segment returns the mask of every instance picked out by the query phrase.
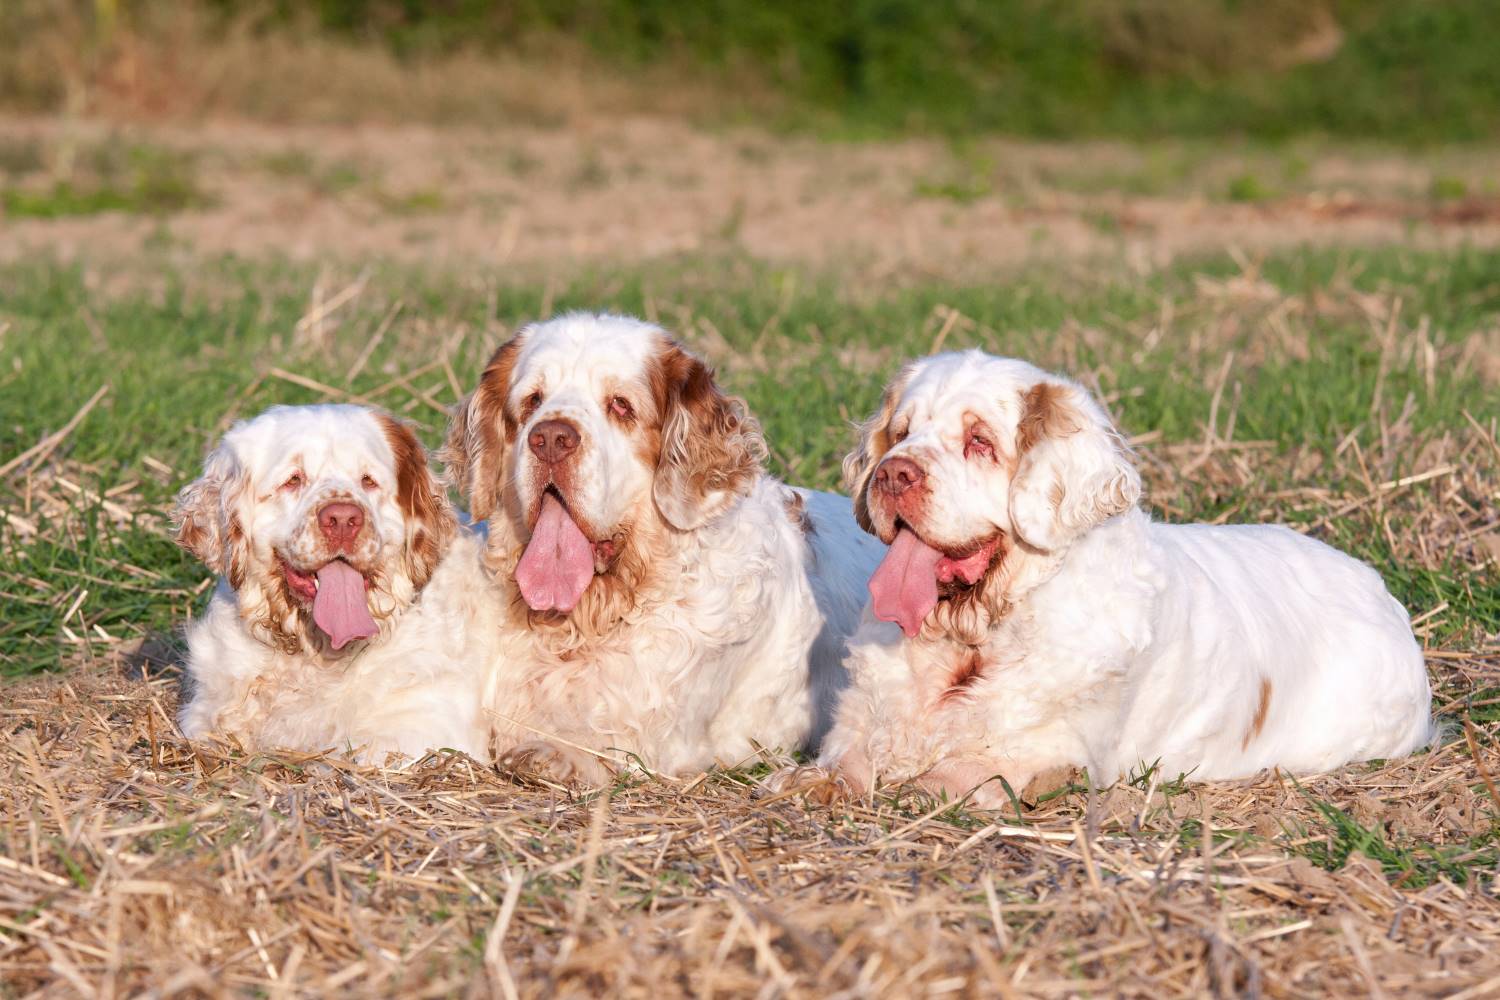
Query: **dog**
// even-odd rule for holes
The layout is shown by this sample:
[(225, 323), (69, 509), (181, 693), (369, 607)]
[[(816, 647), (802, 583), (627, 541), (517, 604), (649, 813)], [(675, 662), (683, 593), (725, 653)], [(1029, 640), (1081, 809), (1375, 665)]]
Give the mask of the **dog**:
[(180, 728), (192, 740), (219, 733), (250, 749), (339, 750), (364, 763), (383, 763), (392, 752), (412, 759), (445, 747), (487, 761), (491, 735), (481, 704), (492, 659), (486, 653), (484, 587), (478, 539), (460, 528), (445, 491), (429, 469), (426, 453), (409, 427), (383, 412), (352, 405), (277, 406), (232, 428), (207, 458), (202, 476), (181, 491), (173, 515), (178, 541), (220, 577), (205, 614), (187, 627), (187, 698), (180, 712)]
[(1357, 760), (1401, 756), (1424, 746), (1434, 737), (1428, 676), (1407, 615), (1372, 568), (1326, 545), (1280, 526), (1159, 525), (1137, 506), (1142, 487), (1129, 450), (1100, 405), (1079, 385), (1021, 362), (972, 351), (937, 356), (908, 365), (887, 388), (880, 411), (863, 426), (860, 445), (844, 462), (860, 525), (891, 547), (869, 582), (870, 608), (850, 644), (848, 688), (816, 767), (773, 774), (772, 790), (816, 787), (831, 795), (868, 793), (879, 781), (910, 782), (932, 792), (998, 809), (1037, 777), (1079, 767), (1099, 786), (1152, 766), (1197, 779), (1239, 779), (1269, 768), (1318, 773)]
[(484, 561), (490, 575), (501, 663), (486, 701), (496, 732), (496, 756), (503, 766), (569, 783), (600, 783), (625, 766), (676, 776), (746, 759), (762, 748), (808, 747), (829, 724), (834, 697), (844, 682), (841, 664), (845, 639), (858, 623), (865, 583), (884, 548), (858, 530), (847, 498), (789, 487), (765, 473), (765, 440), (743, 403), (722, 393), (710, 368), (654, 325), (626, 317), (576, 313), (526, 327), (496, 351), (471, 395), (455, 409), (445, 451), (449, 479), (463, 493), (474, 517), (490, 522)]

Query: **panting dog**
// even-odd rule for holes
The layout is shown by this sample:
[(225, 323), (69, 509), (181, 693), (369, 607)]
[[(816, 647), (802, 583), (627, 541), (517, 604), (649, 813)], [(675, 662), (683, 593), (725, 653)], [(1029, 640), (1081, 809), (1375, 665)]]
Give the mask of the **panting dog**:
[(652, 324), (618, 316), (574, 314), (526, 327), (496, 352), (470, 397), (455, 410), (446, 451), (450, 479), (465, 495), (474, 517), (490, 521), (484, 561), (491, 577), (500, 664), (487, 699), (501, 764), (565, 781), (598, 782), (631, 763), (672, 775), (742, 760), (761, 747), (807, 747), (826, 725), (842, 678), (843, 643), (858, 621), (866, 582), (884, 548), (859, 531), (843, 497), (790, 488), (765, 473), (762, 433), (742, 403), (721, 392), (710, 369)]
[(232, 428), (208, 457), (202, 477), (181, 491), (174, 514), (179, 542), (221, 577), (205, 614), (188, 628), (187, 696), (180, 715), (181, 729), (191, 739), (214, 733), (235, 738), (248, 749), (273, 747), (350, 752), (362, 762), (383, 763), (391, 751), (413, 759), (432, 749), (453, 748), (487, 760), (490, 728), (481, 706), (489, 667), (486, 591), (476, 538), (461, 528), (411, 429), (384, 413), (347, 404), (273, 408)]
[(770, 786), (863, 792), (881, 781), (908, 782), (994, 808), (1008, 801), (1001, 779), (1018, 793), (1035, 777), (1060, 768), (1083, 767), (1100, 786), (1151, 764), (1198, 779), (1237, 779), (1271, 767), (1314, 773), (1357, 760), (1398, 756), (1424, 746), (1433, 736), (1428, 676), (1407, 615), (1372, 568), (1326, 545), (1280, 526), (1156, 524), (1136, 505), (1142, 489), (1130, 452), (1099, 404), (1081, 386), (1024, 363), (971, 351), (933, 357), (909, 365), (895, 378), (844, 466), (861, 525), (891, 547), (869, 582), (870, 613), (850, 643), (850, 683), (815, 769), (779, 772)]

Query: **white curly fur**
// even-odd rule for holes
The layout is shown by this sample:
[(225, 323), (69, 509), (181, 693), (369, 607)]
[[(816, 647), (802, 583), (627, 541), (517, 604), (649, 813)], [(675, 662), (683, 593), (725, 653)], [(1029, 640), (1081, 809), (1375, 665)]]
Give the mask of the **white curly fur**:
[[(183, 733), (194, 740), (214, 734), (233, 738), (248, 749), (279, 747), (309, 751), (340, 750), (366, 762), (383, 763), (391, 752), (413, 759), (432, 749), (452, 748), (486, 760), (489, 751), (488, 724), (479, 705), (490, 657), (486, 629), (478, 626), (486, 613), (478, 539), (460, 529), (411, 432), (383, 414), (352, 405), (276, 407), (231, 429), (206, 462), (204, 475), (181, 493), (175, 514), (180, 540), (221, 576), (205, 614), (188, 626), (187, 696), (179, 718)], [(360, 506), (366, 524), (347, 559), (367, 577), (369, 606), (380, 632), (335, 652), (287, 581), (285, 566), (312, 571), (332, 558), (315, 524), (319, 508), (334, 500)]]
[[(1281, 526), (1158, 525), (1136, 506), (1140, 485), (1128, 453), (1103, 411), (1080, 386), (1024, 363), (972, 352), (927, 358), (902, 373), (847, 466), (853, 488), (863, 491), (869, 529), (890, 540), (901, 522), (938, 550), (967, 552), (986, 539), (999, 539), (995, 562), (970, 592), (949, 592), (912, 636), (867, 612), (846, 660), (851, 679), (819, 761), (856, 791), (882, 781), (908, 781), (993, 807), (1008, 801), (997, 776), (1019, 793), (1032, 778), (1060, 767), (1085, 767), (1098, 785), (1158, 763), (1165, 774), (1220, 779), (1249, 776), (1266, 767), (1313, 773), (1356, 760), (1404, 755), (1433, 738), (1428, 677), (1405, 611), (1368, 565)], [(872, 483), (872, 472), (890, 458), (909, 458), (927, 474), (920, 490), (897, 503)]]
[[(649, 324), (619, 317), (576, 314), (529, 327), (498, 352), (474, 396), (456, 412), (449, 447), (450, 474), (472, 495), (494, 502), (486, 561), (493, 579), (494, 626), (503, 663), (485, 699), (497, 729), (497, 753), (503, 760), (567, 780), (600, 781), (614, 769), (636, 763), (661, 773), (686, 774), (719, 762), (738, 762), (762, 747), (807, 747), (828, 723), (834, 695), (844, 682), (839, 660), (863, 602), (863, 585), (883, 549), (854, 525), (847, 499), (790, 488), (763, 473), (760, 431), (739, 402), (720, 395), (707, 369)], [(541, 494), (553, 488), (599, 551), (596, 574), (570, 613), (528, 610), (515, 581), (515, 569), (532, 531)], [(543, 468), (528, 450), (528, 432), (543, 421), (562, 419), (578, 430), (578, 452), (555, 470)]]

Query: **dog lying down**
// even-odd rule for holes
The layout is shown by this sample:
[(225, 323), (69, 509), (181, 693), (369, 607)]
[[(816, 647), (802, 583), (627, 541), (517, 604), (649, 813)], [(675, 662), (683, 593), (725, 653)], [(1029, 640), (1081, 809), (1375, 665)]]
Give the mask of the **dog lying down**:
[(1142, 488), (1127, 448), (1100, 406), (1080, 386), (1024, 363), (970, 350), (911, 363), (892, 383), (845, 467), (860, 524), (891, 546), (869, 583), (872, 607), (850, 642), (850, 680), (816, 767), (780, 771), (767, 782), (773, 790), (817, 787), (822, 795), (866, 792), (880, 782), (908, 782), (989, 808), (1009, 802), (1000, 778), (1016, 792), (1047, 771), (1082, 766), (1100, 786), (1156, 762), (1166, 774), (1229, 780), (1273, 768), (1316, 773), (1353, 761), (1404, 755), (1433, 739), (1428, 677), (1406, 613), (1370, 566), (1281, 526), (1158, 525), (1136, 506)]
[(380, 764), (393, 752), (414, 759), (431, 749), (452, 748), (488, 760), (490, 725), (481, 708), (490, 630), (478, 624), (489, 616), (477, 539), (461, 528), (411, 429), (383, 412), (350, 405), (277, 407), (232, 428), (207, 459), (203, 475), (181, 492), (174, 515), (179, 541), (221, 577), (205, 614), (188, 627), (187, 695), (179, 723), (189, 739), (219, 732), (246, 747), (349, 751), (358, 761)]
[(765, 441), (744, 403), (721, 392), (710, 368), (653, 325), (625, 317), (577, 313), (529, 326), (498, 349), (469, 398), (455, 410), (445, 454), (450, 479), (489, 529), (484, 558), (501, 664), (485, 702), (495, 724), (496, 757), (504, 766), (564, 782), (596, 783), (637, 764), (657, 773), (684, 776), (718, 763), (735, 764), (765, 748), (811, 748), (827, 726), (843, 676), (844, 641), (859, 622), (865, 583), (885, 550), (858, 529), (847, 498), (789, 487), (764, 471)]

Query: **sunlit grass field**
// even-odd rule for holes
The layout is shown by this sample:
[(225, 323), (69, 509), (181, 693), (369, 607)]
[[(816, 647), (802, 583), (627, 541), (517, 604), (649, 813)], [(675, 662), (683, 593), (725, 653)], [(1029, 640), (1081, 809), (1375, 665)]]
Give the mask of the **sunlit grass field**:
[[(1494, 774), (1500, 767), (1500, 252), (1345, 249), (1191, 259), (1144, 273), (1111, 261), (1053, 264), (964, 284), (766, 264), (731, 254), (681, 257), (636, 266), (490, 272), (236, 260), (164, 252), (109, 266), (32, 260), (0, 269), (0, 754), (6, 803), (0, 841), (0, 996), (45, 987), (392, 995), (1073, 995), (1450, 993), (1491, 983), (1498, 969)], [(1355, 765), (1334, 774), (1199, 787), (1151, 770), (1101, 795), (1076, 784), (1026, 813), (986, 814), (898, 789), (832, 810), (762, 795), (756, 779), (785, 758), (775, 752), (684, 781), (627, 776), (601, 791), (533, 785), (446, 754), (399, 772), (185, 743), (172, 729), (177, 686), (173, 630), (207, 601), (208, 574), (170, 542), (163, 512), (227, 424), (272, 404), (352, 399), (386, 407), (412, 421), (430, 446), (496, 346), (527, 321), (576, 307), (649, 316), (709, 358), (765, 425), (774, 472), (798, 484), (837, 489), (838, 463), (887, 378), (910, 356), (971, 347), (1028, 358), (1093, 386), (1137, 449), (1152, 511), (1163, 520), (1284, 521), (1370, 560), (1414, 616), (1445, 723), (1442, 745), (1404, 761)]]
[[(1485, 571), (1450, 544), (1408, 561), (1410, 519), (1441, 512), (1452, 475), (1417, 480), (1384, 502), (1336, 514), (1345, 495), (1449, 465), (1456, 448), (1496, 420), (1500, 253), (1385, 251), (1283, 253), (1252, 265), (1208, 258), (1143, 277), (1080, 265), (1025, 272), (981, 285), (917, 284), (878, 290), (817, 273), (721, 258), (679, 260), (626, 271), (599, 269), (564, 281), (382, 269), (342, 273), (222, 260), (154, 273), (148, 283), (102, 269), (42, 264), (8, 267), (0, 276), (0, 455), (15, 456), (64, 425), (99, 390), (105, 393), (53, 453), (72, 488), (41, 487), (22, 468), (8, 474), (0, 670), (13, 674), (56, 668), (80, 650), (56, 644), (60, 629), (121, 639), (167, 628), (193, 607), (204, 573), (166, 539), (159, 515), (227, 424), (271, 404), (352, 398), (387, 407), (416, 423), (431, 446), (440, 441), (447, 407), (470, 388), (489, 353), (522, 323), (565, 309), (606, 309), (650, 316), (712, 359), (729, 389), (748, 400), (770, 440), (773, 471), (797, 484), (836, 489), (839, 460), (854, 442), (850, 425), (873, 410), (881, 387), (906, 357), (970, 347), (1021, 357), (1089, 381), (1148, 456), (1201, 446), (1208, 458), (1232, 453), (1250, 479), (1202, 482), (1145, 465), (1157, 513), (1168, 519), (1280, 519), (1303, 525), (1373, 561), (1416, 614), (1448, 601), (1443, 634), (1494, 632), (1500, 609), (1493, 586), (1475, 586)], [(143, 587), (123, 564), (150, 569), (168, 585)], [(129, 498), (112, 511), (94, 506), (117, 492)]]

